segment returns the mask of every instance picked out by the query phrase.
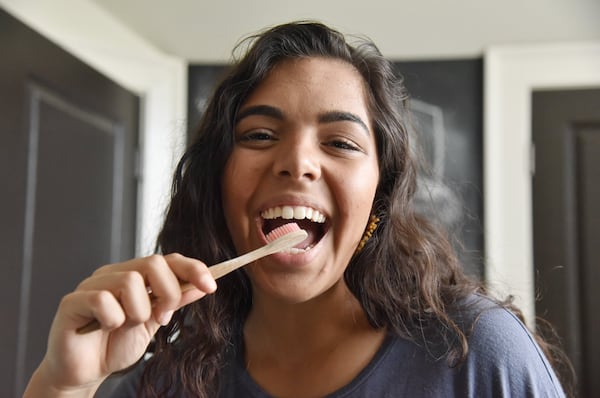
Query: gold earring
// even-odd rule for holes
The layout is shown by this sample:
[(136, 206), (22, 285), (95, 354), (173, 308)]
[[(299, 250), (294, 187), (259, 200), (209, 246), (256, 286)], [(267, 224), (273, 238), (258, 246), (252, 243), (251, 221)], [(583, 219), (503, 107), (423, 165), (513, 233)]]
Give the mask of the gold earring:
[(372, 236), (380, 220), (377, 216), (371, 214), (369, 222), (365, 230), (362, 238), (357, 247), (354, 254), (358, 254), (363, 249), (367, 242)]

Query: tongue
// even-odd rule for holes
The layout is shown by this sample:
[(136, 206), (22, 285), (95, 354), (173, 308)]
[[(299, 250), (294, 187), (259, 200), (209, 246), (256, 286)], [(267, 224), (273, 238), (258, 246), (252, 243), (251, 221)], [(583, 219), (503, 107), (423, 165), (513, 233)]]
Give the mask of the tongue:
[(300, 248), (304, 249), (314, 244), (318, 241), (318, 237), (317, 236), (313, 231), (309, 230), (304, 230), (306, 231), (308, 235), (306, 239), (299, 244), (294, 247), (299, 248)]

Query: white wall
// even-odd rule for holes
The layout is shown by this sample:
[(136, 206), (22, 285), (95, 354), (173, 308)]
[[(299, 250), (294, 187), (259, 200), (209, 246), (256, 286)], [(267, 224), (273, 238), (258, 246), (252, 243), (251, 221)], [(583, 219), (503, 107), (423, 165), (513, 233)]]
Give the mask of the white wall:
[(170, 190), (172, 173), (185, 141), (187, 102), (187, 63), (181, 59), (164, 54), (118, 21), (92, 1), (84, 0), (57, 0), (47, 1), (25, 0), (0, 0), (0, 4), (10, 13), (56, 43), (118, 83), (141, 97), (142, 103), (140, 119), (140, 146), (142, 165), (142, 177), (139, 188), (138, 227), (136, 251), (139, 255), (150, 254), (153, 250), (156, 237)]

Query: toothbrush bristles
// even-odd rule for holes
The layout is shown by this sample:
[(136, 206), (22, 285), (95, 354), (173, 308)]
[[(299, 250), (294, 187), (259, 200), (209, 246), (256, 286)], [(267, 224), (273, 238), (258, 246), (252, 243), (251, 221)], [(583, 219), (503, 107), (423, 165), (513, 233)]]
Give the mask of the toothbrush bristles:
[(266, 238), (269, 243), (291, 232), (294, 232), (300, 230), (300, 228), (297, 223), (293, 222), (292, 223), (288, 223), (280, 226), (276, 228), (270, 232), (266, 235)]

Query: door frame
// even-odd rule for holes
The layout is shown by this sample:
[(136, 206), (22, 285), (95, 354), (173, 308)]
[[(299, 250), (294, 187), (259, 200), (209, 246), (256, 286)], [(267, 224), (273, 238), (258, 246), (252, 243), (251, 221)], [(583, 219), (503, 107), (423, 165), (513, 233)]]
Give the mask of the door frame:
[(521, 308), (528, 323), (533, 327), (535, 316), (535, 297), (532, 224), (532, 187), (531, 174), (535, 154), (532, 148), (531, 119), (531, 92), (536, 89), (600, 87), (600, 41), (589, 42), (499, 46), (491, 47), (484, 52), (484, 210), (485, 280), (491, 291), (501, 296), (509, 294), (514, 296), (516, 304)]
[[(164, 216), (164, 208), (168, 203), (173, 172), (186, 143), (187, 123), (187, 63), (182, 59), (163, 53), (143, 39), (91, 0), (82, 0), (75, 2), (67, 0), (55, 0), (51, 2), (33, 2), (18, 0), (0, 0), (0, 6), (18, 19), (125, 88), (140, 96), (139, 168), (141, 177), (138, 188), (138, 203), (136, 241), (136, 255), (147, 255), (153, 252), (156, 238)], [(75, 23), (72, 15), (78, 15)]]

